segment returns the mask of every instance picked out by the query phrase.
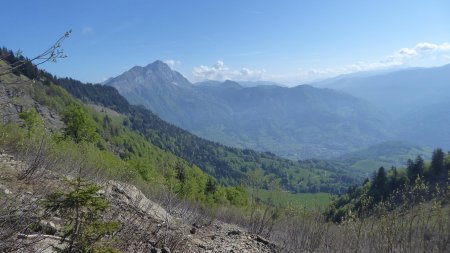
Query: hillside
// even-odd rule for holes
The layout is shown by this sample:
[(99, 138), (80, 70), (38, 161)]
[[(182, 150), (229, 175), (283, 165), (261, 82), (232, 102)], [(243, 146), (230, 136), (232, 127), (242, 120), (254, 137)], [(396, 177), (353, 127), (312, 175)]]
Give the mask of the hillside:
[[(180, 215), (193, 207), (183, 206), (178, 206), (176, 212), (166, 205), (161, 205), (146, 197), (150, 195), (145, 194), (133, 185), (111, 180), (97, 184), (103, 193), (93, 195), (89, 197), (107, 201), (110, 206), (103, 213), (108, 223), (117, 222), (120, 226), (120, 230), (115, 231), (114, 242), (106, 243), (112, 236), (108, 234), (102, 243), (95, 244), (97, 250), (114, 250), (122, 252), (225, 252), (245, 250), (247, 252), (277, 252), (276, 245), (260, 236), (254, 235), (244, 228), (216, 220), (208, 221), (209, 217), (197, 213), (189, 215)], [(9, 216), (18, 215), (15, 208), (20, 207), (28, 213), (20, 215), (21, 219), (6, 223), (2, 217), (0, 236), (0, 249), (16, 252), (56, 252), (68, 246), (68, 239), (64, 239), (64, 226), (69, 218), (63, 214), (52, 212), (47, 212), (45, 217), (39, 217), (39, 212), (45, 213), (45, 207), (38, 202), (48, 201), (48, 194), (52, 192), (64, 192), (67, 188), (67, 184), (62, 175), (53, 171), (39, 171), (46, 176), (33, 178), (23, 182), (17, 179), (21, 172), (20, 168), (26, 165), (21, 161), (14, 160), (10, 155), (0, 153), (0, 205), (0, 214), (5, 215), (7, 210)], [(97, 229), (98, 235), (103, 232)], [(17, 237), (15, 231), (20, 231)]]
[[(244, 228), (211, 219), (208, 213), (218, 206), (225, 208), (243, 208), (248, 205), (248, 194), (242, 186), (225, 187), (193, 165), (169, 152), (163, 150), (148, 142), (139, 133), (122, 125), (127, 117), (113, 110), (97, 105), (83, 103), (55, 84), (52, 76), (30, 64), (25, 72), (21, 67), (30, 61), (22, 57), (10, 57), (11, 62), (0, 61), (0, 81), (1, 115), (3, 120), (0, 125), (0, 252), (129, 252), (184, 252), (188, 251), (203, 252), (213, 249), (219, 252), (242, 249), (252, 252), (273, 252), (275, 246), (264, 238), (251, 234)], [(205, 241), (204, 236), (218, 238)], [(20, 67), (11, 69), (11, 64)], [(0, 51), (3, 59), (5, 51)]]
[(386, 169), (382, 167), (375, 171), (370, 179), (365, 181), (362, 185), (352, 187), (344, 194), (335, 199), (327, 214), (328, 219), (335, 221), (344, 221), (347, 215), (352, 213), (364, 217), (372, 215), (378, 212), (392, 211), (401, 206), (405, 211), (413, 210), (420, 202), (427, 206), (426, 202), (430, 201), (441, 202), (445, 205), (448, 201), (450, 180), (449, 176), (450, 170), (450, 153), (444, 153), (441, 148), (433, 151), (431, 162), (425, 162), (421, 156), (417, 156), (414, 160), (409, 158), (406, 167)]
[(232, 81), (219, 82), (215, 81), (208, 81), (192, 84), (159, 60), (144, 67), (135, 67), (116, 77), (110, 79), (104, 84), (114, 87), (133, 104), (143, 105), (169, 122), (204, 138), (235, 147), (271, 152), (291, 159), (318, 158), (330, 158), (363, 148), (387, 139), (388, 135), (385, 128), (385, 119), (383, 115), (364, 101), (341, 92), (328, 89), (320, 89), (305, 85), (289, 88), (270, 84), (247, 87)]
[[(131, 161), (143, 178), (151, 178), (152, 173), (157, 173), (158, 169), (168, 166), (172, 170), (185, 169), (195, 174), (198, 168), (222, 184), (228, 186), (237, 186), (245, 183), (248, 173), (257, 169), (263, 169), (265, 176), (272, 176), (280, 181), (281, 186), (286, 190), (293, 192), (341, 192), (349, 186), (361, 180), (358, 176), (348, 176), (344, 167), (330, 162), (311, 160), (294, 162), (269, 153), (261, 153), (250, 150), (232, 148), (200, 138), (162, 120), (152, 112), (142, 107), (131, 105), (113, 88), (108, 86), (85, 84), (69, 78), (56, 79), (48, 73), (40, 72), (36, 68), (23, 75), (19, 76), (10, 74), (11, 78), (35, 78), (35, 85), (26, 86), (4, 81), (1, 84), (6, 93), (1, 95), (7, 98), (16, 115), (23, 111), (35, 108), (40, 116), (42, 105), (51, 108), (53, 116), (43, 118), (63, 118), (62, 115), (71, 103), (77, 103), (83, 110), (87, 111), (95, 124), (96, 131), (101, 137), (99, 145), (104, 149), (108, 149), (123, 159)], [(29, 97), (33, 99), (27, 107), (18, 103), (23, 97)], [(14, 85), (18, 86), (18, 92), (10, 92)], [(92, 104), (95, 104), (101, 108), (92, 108)], [(66, 92), (62, 88), (66, 89), (73, 97)], [(59, 122), (59, 127), (64, 126)]]
[(346, 185), (350, 185), (361, 179), (357, 176), (348, 176), (345, 167), (335, 163), (319, 160), (291, 161), (267, 152), (262, 153), (247, 149), (232, 148), (200, 138), (171, 124), (165, 122), (148, 110), (138, 106), (130, 105), (114, 88), (101, 85), (84, 84), (67, 78), (56, 81), (76, 97), (90, 103), (96, 103), (109, 108), (115, 109), (128, 116), (130, 128), (144, 135), (148, 141), (159, 147), (187, 160), (191, 163), (198, 165), (203, 170), (226, 184), (239, 184), (245, 177), (246, 172), (260, 168), (269, 174), (274, 174), (281, 182), (282, 186), (286, 189), (295, 192), (316, 191), (323, 192), (341, 192)]
[(394, 141), (384, 142), (356, 152), (349, 153), (334, 159), (334, 161), (343, 163), (344, 165), (352, 168), (359, 172), (363, 172), (366, 176), (370, 176), (374, 172), (381, 167), (390, 168), (391, 166), (400, 167), (406, 166), (408, 160), (416, 158), (419, 154), (421, 156), (426, 160), (431, 160), (432, 148), (421, 147), (404, 142)]
[[(31, 71), (28, 76), (19, 74), (9, 74), (0, 76), (0, 97), (5, 105), (0, 112), (4, 120), (0, 126), (0, 149), (8, 152), (29, 165), (31, 171), (41, 166), (45, 168), (55, 166), (67, 173), (72, 173), (79, 166), (86, 166), (88, 170), (95, 168), (99, 174), (106, 178), (119, 178), (124, 181), (131, 182), (136, 185), (151, 185), (156, 188), (161, 188), (168, 192), (182, 192), (182, 197), (190, 200), (212, 204), (218, 202), (231, 204), (227, 195), (233, 199), (234, 204), (238, 205), (245, 204), (247, 193), (240, 187), (223, 187), (217, 183), (216, 179), (203, 172), (195, 165), (146, 141), (140, 134), (124, 126), (123, 122), (127, 117), (107, 108), (90, 104), (84, 104), (74, 98), (62, 88), (52, 83), (48, 73), (41, 73), (32, 80), (28, 79), (39, 72)], [(81, 159), (76, 162), (71, 159)]]

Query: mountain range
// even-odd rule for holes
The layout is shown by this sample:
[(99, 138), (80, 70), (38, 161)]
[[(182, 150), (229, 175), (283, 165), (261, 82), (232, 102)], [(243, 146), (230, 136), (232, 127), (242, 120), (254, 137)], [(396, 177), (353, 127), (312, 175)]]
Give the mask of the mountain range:
[(343, 91), (347, 93), (363, 99), (383, 109), (388, 112), (393, 116), (406, 113), (414, 109), (418, 106), (425, 106), (446, 100), (450, 97), (450, 64), (441, 67), (425, 68), (410, 68), (386, 73), (362, 75), (344, 76), (320, 82), (314, 86), (330, 88)]
[(351, 151), (355, 151), (390, 138), (385, 126), (386, 118), (380, 111), (365, 101), (340, 91), (303, 85), (289, 88), (279, 86), (274, 83), (262, 83), (266, 85), (242, 85), (233, 81), (206, 81), (193, 84), (160, 60), (143, 67), (135, 67), (116, 77), (110, 79), (104, 84), (114, 87), (133, 104), (141, 104), (157, 114), (163, 119), (202, 137), (235, 147), (255, 149), (261, 151), (269, 151), (293, 159), (300, 159), (318, 157), (335, 157)]
[(210, 80), (193, 83), (161, 61), (156, 61), (144, 67), (137, 66), (116, 77), (109, 79), (105, 84), (114, 87), (133, 104), (140, 104), (156, 113), (163, 119), (207, 139), (235, 147), (267, 151), (292, 159), (319, 158), (334, 158), (350, 152), (354, 152), (385, 141), (404, 141), (421, 146), (437, 146), (450, 149), (450, 129), (444, 127), (446, 122), (450, 123), (449, 115), (450, 111), (450, 65), (431, 68), (414, 68), (344, 75), (309, 85), (303, 85), (288, 87), (272, 82), (237, 82), (229, 80), (223, 82)]
[(389, 119), (390, 128), (389, 132), (399, 140), (403, 140), (423, 146), (438, 146), (446, 149), (450, 148), (450, 129), (446, 127), (450, 122), (450, 77), (450, 65), (445, 65), (440, 67), (424, 68), (412, 68), (395, 71), (388, 73), (381, 73), (375, 74), (342, 76), (314, 84), (320, 87), (325, 87), (343, 91), (354, 96), (361, 98), (382, 110)]

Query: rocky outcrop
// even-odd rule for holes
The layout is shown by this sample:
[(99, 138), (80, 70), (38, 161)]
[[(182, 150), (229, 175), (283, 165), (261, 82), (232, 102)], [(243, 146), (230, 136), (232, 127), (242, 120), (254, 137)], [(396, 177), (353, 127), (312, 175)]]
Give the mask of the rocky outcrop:
[[(209, 222), (199, 220), (192, 224), (187, 218), (182, 216), (183, 212), (175, 208), (170, 213), (161, 205), (151, 200), (140, 190), (136, 186), (116, 181), (108, 181), (104, 183), (98, 183), (104, 187), (97, 193), (106, 197), (110, 203), (110, 208), (104, 218), (118, 221), (122, 227), (117, 233), (117, 248), (123, 252), (159, 252), (163, 253), (184, 252), (245, 252), (250, 253), (255, 252), (276, 252), (276, 246), (268, 240), (250, 233), (241, 227), (216, 220)], [(22, 220), (38, 221), (38, 227), (30, 230), (12, 232), (9, 242), (18, 244), (29, 252), (53, 252), (64, 247), (65, 243), (62, 237), (63, 221), (57, 216), (39, 219), (39, 211), (36, 204), (47, 194), (65, 186), (61, 175), (56, 176), (54, 172), (48, 172), (46, 176), (23, 181), (17, 180), (17, 176), (21, 169), (21, 162), (15, 161), (12, 156), (0, 153), (0, 202), (4, 205), (9, 203), (15, 206), (23, 206)]]
[[(30, 80), (23, 76), (20, 77), (10, 74), (0, 78), (0, 123), (10, 123), (8, 122), (18, 123), (22, 122), (18, 115), (19, 113), (35, 107), (36, 110), (46, 123), (45, 125), (50, 129), (61, 129), (64, 125), (58, 113), (48, 107), (37, 102), (34, 97), (32, 89), (35, 81)], [(0, 65), (4, 64), (0, 59)]]
[(130, 207), (143, 215), (149, 216), (156, 220), (163, 222), (168, 221), (172, 221), (171, 215), (167, 213), (165, 209), (158, 204), (150, 200), (138, 189), (135, 186), (115, 181), (109, 181), (105, 186), (105, 194), (110, 201), (111, 202), (121, 206), (125, 205)]

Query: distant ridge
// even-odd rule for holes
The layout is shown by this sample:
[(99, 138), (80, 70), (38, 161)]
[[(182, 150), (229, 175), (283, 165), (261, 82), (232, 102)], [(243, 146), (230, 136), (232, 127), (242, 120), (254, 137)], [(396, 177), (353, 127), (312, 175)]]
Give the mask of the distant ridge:
[(334, 89), (338, 89), (353, 95), (364, 99), (381, 109), (390, 116), (391, 130), (397, 139), (403, 140), (423, 146), (441, 147), (446, 149), (450, 149), (450, 128), (444, 126), (450, 125), (450, 63), (441, 67), (421, 68), (411, 68), (378, 75), (368, 76), (359, 76), (330, 80), (318, 85), (322, 85)]

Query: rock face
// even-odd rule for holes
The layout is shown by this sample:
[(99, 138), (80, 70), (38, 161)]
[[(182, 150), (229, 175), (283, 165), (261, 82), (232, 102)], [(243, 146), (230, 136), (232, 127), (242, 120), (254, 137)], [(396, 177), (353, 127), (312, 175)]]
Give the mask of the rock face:
[[(18, 77), (12, 74), (9, 74), (0, 78), (0, 123), (6, 123), (10, 122), (17, 123), (21, 123), (18, 113), (25, 111), (31, 108), (35, 108), (45, 122), (45, 125), (51, 129), (59, 129), (63, 127), (63, 124), (58, 114), (54, 111), (39, 103), (31, 96), (34, 82), (22, 76)], [(0, 60), (0, 70), (4, 62)]]
[(158, 204), (150, 200), (139, 190), (135, 186), (114, 181), (110, 181), (106, 184), (105, 189), (106, 189), (105, 194), (111, 202), (117, 203), (121, 205), (127, 205), (134, 208), (139, 212), (143, 214), (151, 216), (154, 219), (163, 222), (167, 220), (171, 221), (172, 219), (171, 215), (167, 213), (165, 209)]
[[(108, 199), (110, 206), (108, 212), (104, 215), (104, 219), (112, 219), (120, 222), (121, 228), (117, 235), (118, 240), (116, 247), (120, 252), (159, 252), (163, 253), (184, 252), (188, 253), (192, 252), (277, 252), (277, 247), (269, 241), (259, 236), (250, 234), (243, 228), (216, 220), (205, 222), (202, 217), (194, 213), (198, 217), (193, 224), (181, 207), (173, 208), (170, 213), (161, 205), (151, 200), (135, 186), (117, 181), (109, 181), (105, 183), (98, 183), (103, 188), (98, 193)], [(21, 168), (21, 161), (15, 161), (12, 156), (0, 153), (0, 204), (5, 205), (10, 204), (15, 207), (23, 207), (26, 211), (23, 215), (32, 215), (21, 217), (25, 220), (32, 218), (36, 204), (48, 194), (65, 187), (63, 177), (54, 172), (41, 171), (42, 176), (25, 181), (18, 181), (17, 176)], [(62, 219), (57, 216), (39, 220), (40, 228), (39, 232), (31, 231), (24, 232), (20, 231), (13, 232), (10, 242), (20, 244), (24, 247), (24, 252), (58, 252), (54, 249), (62, 249), (66, 244), (61, 243)]]

